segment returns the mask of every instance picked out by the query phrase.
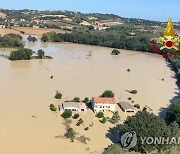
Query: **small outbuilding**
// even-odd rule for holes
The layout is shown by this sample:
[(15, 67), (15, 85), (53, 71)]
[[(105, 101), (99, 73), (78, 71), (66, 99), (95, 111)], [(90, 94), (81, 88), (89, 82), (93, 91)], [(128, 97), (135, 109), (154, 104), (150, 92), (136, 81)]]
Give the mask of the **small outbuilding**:
[(124, 112), (135, 112), (135, 110), (133, 106), (129, 103), (125, 102), (119, 102), (118, 105)]
[(59, 110), (62, 111), (68, 110), (77, 111), (86, 111), (87, 109), (86, 104), (83, 102), (65, 102), (60, 105), (59, 106)]

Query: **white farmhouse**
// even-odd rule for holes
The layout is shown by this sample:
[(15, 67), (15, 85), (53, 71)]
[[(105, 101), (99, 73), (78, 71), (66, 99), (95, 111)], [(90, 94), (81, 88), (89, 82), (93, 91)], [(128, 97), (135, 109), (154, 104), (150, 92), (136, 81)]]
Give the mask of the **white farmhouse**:
[(92, 100), (92, 106), (95, 113), (96, 111), (96, 113), (100, 111), (104, 112), (105, 111), (113, 111), (113, 113), (116, 109), (116, 103), (115, 98), (98, 97), (93, 97)]

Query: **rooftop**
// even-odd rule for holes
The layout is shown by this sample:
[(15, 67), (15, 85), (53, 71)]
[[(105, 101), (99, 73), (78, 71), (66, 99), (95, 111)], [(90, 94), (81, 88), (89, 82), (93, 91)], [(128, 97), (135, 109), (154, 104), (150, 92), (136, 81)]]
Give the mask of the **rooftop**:
[(99, 97), (93, 97), (93, 102), (96, 103), (110, 104), (116, 104), (115, 98)]
[(71, 108), (81, 109), (82, 108), (86, 109), (86, 104), (83, 102), (66, 102), (62, 104), (64, 109)]
[(126, 102), (121, 102), (117, 104), (123, 109), (121, 110), (128, 111), (134, 111), (135, 113), (135, 111), (134, 107), (130, 104)]

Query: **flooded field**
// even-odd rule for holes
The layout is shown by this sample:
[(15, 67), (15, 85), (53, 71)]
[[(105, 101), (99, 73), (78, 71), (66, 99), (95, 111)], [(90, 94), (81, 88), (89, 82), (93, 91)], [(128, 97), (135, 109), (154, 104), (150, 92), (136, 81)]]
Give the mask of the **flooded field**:
[[(26, 47), (34, 50), (43, 49), (47, 55), (52, 56), (53, 60), (42, 60), (20, 61), (12, 62), (0, 56), (0, 107), (0, 146), (1, 144), (0, 153), (7, 154), (54, 154), (58, 153), (63, 154), (70, 154), (74, 153), (83, 154), (94, 153), (98, 154), (102, 152), (104, 148), (108, 146), (112, 142), (104, 136), (109, 127), (113, 126), (109, 124), (102, 125), (90, 110), (81, 116), (88, 119), (89, 123), (94, 122), (94, 126), (89, 131), (85, 132), (82, 127), (77, 127), (72, 124), (78, 133), (90, 138), (87, 145), (77, 141), (72, 144), (69, 140), (57, 138), (59, 136), (64, 135), (65, 131), (64, 120), (60, 117), (60, 113), (52, 113), (49, 109), (49, 104), (53, 103), (57, 105), (65, 100), (69, 100), (77, 96), (81, 98), (99, 96), (103, 91), (108, 89), (113, 91), (117, 100), (131, 102), (127, 99), (131, 97), (135, 104), (140, 104), (142, 109), (145, 105), (150, 107), (156, 115), (169, 105), (169, 101), (176, 95), (177, 87), (175, 83), (174, 72), (170, 70), (166, 62), (161, 56), (139, 52), (122, 50), (120, 56), (113, 56), (109, 53), (113, 50), (109, 48), (72, 44), (68, 43), (44, 43), (39, 41), (35, 43), (25, 42)], [(63, 93), (63, 98), (60, 102), (53, 98), (57, 89)], [(8, 54), (13, 49), (0, 49), (0, 54)], [(134, 96), (126, 91), (135, 89), (139, 92)], [(121, 119), (124, 120), (126, 116), (124, 112), (120, 112)], [(52, 80), (49, 77), (54, 76)], [(127, 71), (128, 67), (131, 71)]]

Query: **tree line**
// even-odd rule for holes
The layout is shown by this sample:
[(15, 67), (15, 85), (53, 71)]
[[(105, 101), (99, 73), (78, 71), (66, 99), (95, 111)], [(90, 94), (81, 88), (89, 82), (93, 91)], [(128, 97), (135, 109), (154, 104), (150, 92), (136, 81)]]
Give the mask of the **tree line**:
[[(81, 29), (72, 29), (74, 30), (70, 33), (66, 33), (64, 34), (52, 32), (43, 34), (42, 39), (42, 41), (47, 42), (49, 41), (54, 42), (70, 42), (82, 44), (92, 45), (109, 47), (114, 48), (126, 49), (133, 50), (138, 50), (147, 52), (151, 52), (151, 50), (150, 37), (141, 35), (136, 35), (138, 36), (132, 37), (130, 36), (129, 32), (122, 29), (122, 31), (117, 31), (113, 30), (109, 31), (108, 30), (104, 31), (93, 30)], [(122, 32), (123, 30), (123, 34)]]

